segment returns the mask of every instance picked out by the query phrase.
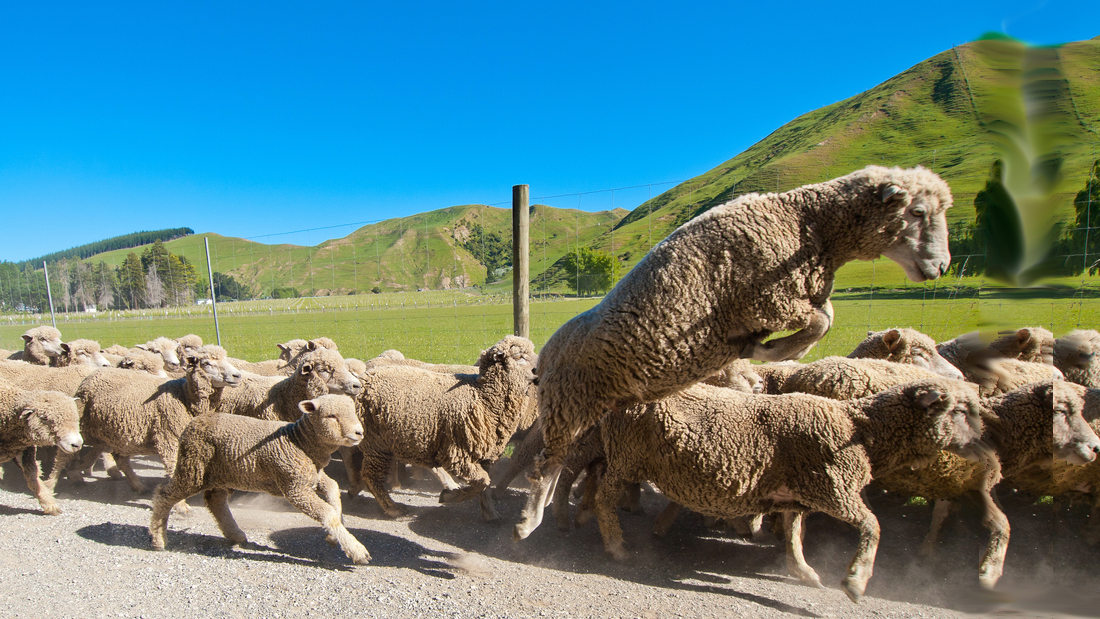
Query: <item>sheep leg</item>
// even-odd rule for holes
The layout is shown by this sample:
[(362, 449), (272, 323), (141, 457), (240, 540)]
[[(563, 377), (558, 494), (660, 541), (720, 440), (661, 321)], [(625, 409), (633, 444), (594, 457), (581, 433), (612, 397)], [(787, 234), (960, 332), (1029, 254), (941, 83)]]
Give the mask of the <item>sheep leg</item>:
[(445, 489), (440, 494), (439, 503), (463, 502), (478, 496), (481, 509), (482, 518), (488, 522), (498, 522), (501, 518), (493, 503), (491, 494), (488, 490), (491, 481), (487, 472), (480, 463), (472, 462), (466, 462), (455, 467), (454, 475), (460, 479), (467, 481), (467, 486), (456, 489)]
[(215, 520), (224, 537), (234, 545), (242, 545), (247, 543), (247, 536), (238, 526), (230, 510), (228, 502), (229, 494), (228, 490), (223, 488), (217, 488), (205, 491), (204, 496), (205, 503)]
[(868, 507), (859, 499), (858, 494), (853, 493), (854, 505), (852, 505), (850, 513), (840, 512), (833, 516), (857, 527), (861, 533), (857, 550), (848, 568), (848, 574), (841, 584), (845, 592), (853, 602), (859, 602), (865, 592), (867, 583), (873, 573), (873, 566), (880, 535), (880, 528), (877, 519)]
[[(117, 480), (122, 479), (123, 475), (118, 468), (114, 455), (107, 452), (103, 452), (102, 457), (107, 475), (112, 479)], [(87, 475), (90, 476), (91, 465), (89, 465)]]
[(571, 529), (569, 520), (570, 512), (570, 499), (569, 495), (576, 480), (580, 473), (567, 463), (563, 468), (554, 491), (552, 502), (553, 504), (553, 512), (557, 522), (558, 529), (567, 532)]
[(152, 514), (149, 529), (151, 537), (151, 547), (155, 550), (165, 550), (167, 522), (173, 507), (201, 489), (186, 488), (175, 479), (171, 479), (168, 483), (159, 485), (154, 492), (152, 500)]
[(675, 519), (682, 509), (682, 505), (673, 501), (669, 501), (665, 508), (659, 513), (654, 524), (653, 533), (659, 537), (666, 537), (673, 524)]
[(70, 453), (60, 452), (55, 460), (53, 468), (48, 477), (44, 482), (46, 486), (51, 492), (55, 489), (60, 476), (68, 467), (69, 463), (76, 457), (76, 453)]
[(493, 498), (500, 498), (513, 480), (529, 466), (533, 464), (536, 456), (542, 451), (545, 445), (541, 426), (533, 426), (520, 444), (515, 448), (507, 471), (494, 482)]
[[(371, 558), (367, 550), (342, 524), (340, 510), (331, 504), (320, 498), (313, 488), (295, 485), (284, 490), (284, 496), (298, 509), (321, 524), (324, 528), (328, 537), (334, 538), (349, 559), (356, 564), (367, 564)], [(339, 502), (338, 494), (334, 499)]]
[[(513, 537), (515, 541), (526, 539), (541, 523), (546, 506), (554, 489), (562, 467), (561, 462), (555, 463), (539, 462), (540, 458), (536, 458), (536, 469), (529, 478), (531, 485), (527, 501), (521, 515), (521, 520), (514, 526)], [(546, 468), (544, 472), (540, 474), (542, 468)]]
[(62, 512), (54, 499), (51, 488), (41, 480), (41, 473), (39, 464), (36, 458), (36, 447), (29, 447), (24, 450), (18, 463), (22, 469), (29, 490), (35, 495), (41, 506), (45, 515), (58, 515)]
[(359, 469), (362, 463), (355, 460), (361, 460), (360, 452), (357, 448), (343, 446), (338, 449), (341, 457), (349, 483), (349, 487), (355, 489), (361, 489), (362, 485), (359, 479)]
[(939, 499), (935, 501), (930, 529), (921, 546), (919, 553), (921, 556), (928, 557), (932, 556), (935, 552), (944, 523), (949, 515), (952, 505), (952, 501), (945, 499)]
[(456, 490), (460, 488), (460, 486), (448, 472), (443, 467), (435, 467), (430, 470), (433, 475), (446, 490)]
[(990, 530), (990, 538), (979, 565), (979, 582), (983, 588), (992, 589), (996, 584), (1003, 572), (1003, 567), (1010, 535), (1010, 527), (1008, 519), (998, 504), (995, 495), (991, 490), (984, 490), (979, 493), (983, 504), (983, 525)]
[(596, 515), (605, 549), (616, 561), (625, 561), (630, 557), (624, 546), (621, 526), (617, 511), (617, 505), (626, 488), (628, 482), (612, 474), (605, 474), (599, 485), (595, 505)]
[(148, 493), (148, 488), (144, 485), (140, 479), (133, 470), (130, 463), (130, 456), (117, 456), (116, 461), (119, 468), (125, 476), (128, 482), (135, 493), (142, 494)]
[(595, 516), (595, 501), (596, 493), (599, 487), (599, 481), (602, 476), (602, 472), (605, 467), (605, 463), (601, 462), (589, 466), (584, 484), (584, 490), (581, 502), (574, 520), (575, 524), (578, 528), (582, 526)]
[(380, 507), (386, 515), (392, 518), (400, 518), (406, 516), (406, 509), (394, 503), (385, 485), (385, 478), (389, 471), (393, 459), (391, 455), (372, 452), (364, 454), (363, 464), (360, 473), (360, 478), (370, 493), (374, 496)]
[(783, 514), (786, 536), (786, 555), (788, 568), (793, 575), (807, 585), (819, 588), (824, 588), (817, 573), (807, 564), (803, 552), (803, 541), (805, 530), (804, 514), (800, 512), (784, 512)]
[(790, 335), (770, 340), (766, 342), (756, 342), (746, 347), (741, 354), (741, 358), (749, 358), (767, 362), (777, 362), (787, 360), (797, 360), (806, 355), (809, 351), (830, 330), (833, 320), (833, 310), (828, 300), (821, 306), (813, 306), (813, 311), (808, 326)]

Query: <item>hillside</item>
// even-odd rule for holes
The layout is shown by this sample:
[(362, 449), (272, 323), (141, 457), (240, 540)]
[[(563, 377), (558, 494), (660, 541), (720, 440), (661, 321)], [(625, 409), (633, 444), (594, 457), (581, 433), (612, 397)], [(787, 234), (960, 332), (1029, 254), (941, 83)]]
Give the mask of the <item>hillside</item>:
[[(784, 190), (838, 176), (870, 164), (930, 167), (950, 182), (956, 202), (948, 217), (953, 228), (964, 228), (974, 217), (974, 196), (983, 187), (997, 153), (988, 128), (1005, 87), (978, 51), (979, 41), (942, 52), (867, 91), (796, 118), (730, 160), (651, 199), (633, 210), (593, 213), (538, 204), (531, 209), (532, 291), (568, 292), (560, 260), (574, 245), (587, 245), (619, 256), (625, 271), (674, 228), (707, 209), (745, 193)], [(384, 290), (446, 289), (485, 284), (485, 267), (463, 246), (477, 229), (510, 243), (510, 210), (480, 205), (462, 205), (380, 222), (316, 246), (270, 245), (208, 233), (171, 241), (166, 246), (199, 266), (204, 265), (203, 238), (210, 238), (214, 270), (234, 275), (262, 295), (276, 287), (292, 286), (307, 294), (363, 292), (377, 286)], [(1071, 198), (1084, 184), (1100, 138), (1100, 42), (1099, 38), (1062, 46), (1055, 51), (1064, 80), (1079, 146), (1062, 151), (1063, 175), (1054, 200), (1057, 220), (1072, 216)], [(899, 267), (882, 259), (873, 263), (851, 263), (838, 272), (837, 289), (864, 286), (910, 286)], [(90, 259), (118, 265), (129, 250), (103, 253)], [(490, 288), (510, 290), (509, 271)]]

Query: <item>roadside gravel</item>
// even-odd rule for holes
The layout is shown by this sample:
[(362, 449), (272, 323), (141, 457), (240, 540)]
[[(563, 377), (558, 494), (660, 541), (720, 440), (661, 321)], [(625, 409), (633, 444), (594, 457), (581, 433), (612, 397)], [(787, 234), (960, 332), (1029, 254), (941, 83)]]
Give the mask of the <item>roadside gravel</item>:
[[(644, 515), (622, 514), (625, 537), (636, 555), (628, 565), (615, 564), (604, 555), (595, 521), (569, 533), (558, 532), (550, 518), (527, 541), (511, 541), (511, 526), (518, 518), (525, 494), (516, 489), (499, 504), (505, 525), (480, 523), (476, 502), (439, 506), (434, 481), (394, 493), (395, 499), (409, 507), (410, 519), (389, 521), (369, 496), (344, 501), (345, 524), (373, 555), (370, 566), (352, 566), (338, 549), (326, 545), (321, 527), (276, 497), (235, 493), (231, 508), (251, 543), (239, 549), (227, 546), (198, 495), (190, 500), (190, 515), (172, 514), (166, 552), (148, 551), (149, 497), (133, 495), (125, 482), (109, 480), (103, 474), (83, 485), (61, 483), (58, 494), (62, 516), (44, 517), (15, 467), (8, 463), (0, 489), (0, 617), (303, 617), (308, 616), (423, 617), (956, 617), (982, 613), (1013, 617), (1095, 615), (1100, 611), (1100, 550), (1086, 547), (1074, 533), (1088, 514), (1083, 508), (1063, 509), (1056, 525), (1053, 508), (1005, 501), (1013, 530), (1005, 576), (996, 592), (984, 593), (977, 588), (977, 556), (987, 534), (973, 512), (964, 511), (944, 533), (942, 548), (934, 560), (920, 560), (915, 554), (932, 514), (930, 507), (897, 505), (885, 496), (873, 503), (884, 532), (866, 601), (854, 606), (837, 587), (859, 539), (854, 529), (817, 514), (809, 519), (805, 555), (829, 588), (820, 590), (804, 587), (788, 576), (782, 545), (750, 542), (705, 527), (698, 515), (682, 514), (665, 540), (649, 535), (653, 517), (665, 504), (661, 496), (643, 496)], [(153, 486), (161, 480), (160, 463), (136, 457), (135, 470)], [(338, 461), (328, 471), (346, 487)]]

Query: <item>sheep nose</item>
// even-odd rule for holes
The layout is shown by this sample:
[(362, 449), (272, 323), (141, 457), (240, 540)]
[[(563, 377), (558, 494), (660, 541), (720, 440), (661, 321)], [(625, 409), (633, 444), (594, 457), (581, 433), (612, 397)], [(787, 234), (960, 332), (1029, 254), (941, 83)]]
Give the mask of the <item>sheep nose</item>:
[(354, 380), (349, 383), (348, 388), (348, 395), (358, 395), (362, 390), (362, 384), (358, 380)]

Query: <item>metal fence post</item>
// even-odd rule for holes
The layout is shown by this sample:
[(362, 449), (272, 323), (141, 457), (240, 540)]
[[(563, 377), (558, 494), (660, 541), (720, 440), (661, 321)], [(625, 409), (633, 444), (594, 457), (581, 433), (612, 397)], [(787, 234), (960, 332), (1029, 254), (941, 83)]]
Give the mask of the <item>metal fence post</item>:
[(211, 303), (213, 311), (217, 341), (219, 346), (222, 346), (216, 303), (211, 264), (209, 246), (209, 237), (204, 237), (204, 242), (208, 267), (209, 286)]
[(45, 277), (47, 293), (50, 307), (52, 325), (56, 330), (56, 320), (54, 311), (54, 307), (47, 266), (45, 261), (43, 261), (43, 266)]

